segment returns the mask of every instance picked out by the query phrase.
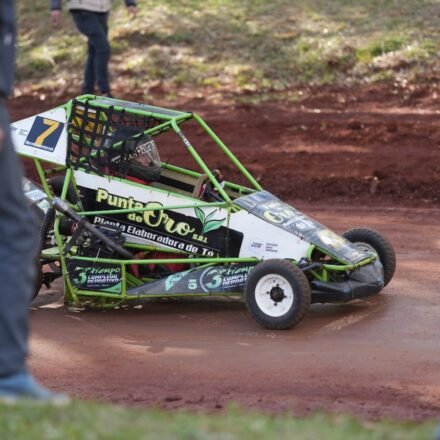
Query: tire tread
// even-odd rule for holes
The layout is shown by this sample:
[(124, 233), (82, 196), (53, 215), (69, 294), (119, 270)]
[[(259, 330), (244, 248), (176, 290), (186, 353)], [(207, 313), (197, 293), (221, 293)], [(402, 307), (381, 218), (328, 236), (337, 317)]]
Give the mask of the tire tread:
[(384, 267), (384, 286), (386, 286), (391, 280), (394, 274), (396, 266), (396, 255), (393, 247), (390, 241), (377, 231), (373, 229), (364, 227), (357, 227), (346, 231), (341, 235), (352, 242), (366, 242), (375, 248)]

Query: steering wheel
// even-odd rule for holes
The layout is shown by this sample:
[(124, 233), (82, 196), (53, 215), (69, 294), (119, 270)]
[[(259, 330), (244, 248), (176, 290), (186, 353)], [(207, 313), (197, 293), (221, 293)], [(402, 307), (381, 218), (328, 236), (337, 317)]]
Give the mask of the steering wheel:
[(206, 183), (209, 177), (205, 174), (201, 174), (198, 178), (196, 182), (192, 193), (192, 197), (197, 199), (201, 199), (203, 195), (204, 190), (203, 188)]
[[(212, 202), (223, 201), (223, 198), (218, 193), (216, 189), (206, 174), (200, 175), (195, 184), (192, 196), (193, 197), (207, 202), (212, 201)], [(212, 173), (215, 179), (221, 184), (223, 181), (223, 176), (221, 172), (217, 169), (213, 169)]]

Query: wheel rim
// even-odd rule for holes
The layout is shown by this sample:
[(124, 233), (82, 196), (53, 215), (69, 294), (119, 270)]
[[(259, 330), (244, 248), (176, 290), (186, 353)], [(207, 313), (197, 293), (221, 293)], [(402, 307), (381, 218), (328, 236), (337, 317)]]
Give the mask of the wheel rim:
[(360, 242), (355, 242), (355, 244), (361, 251), (366, 252), (372, 253), (377, 256), (378, 256), (378, 254), (374, 247), (369, 244), (370, 243)]
[(291, 284), (283, 276), (276, 274), (270, 274), (261, 278), (258, 282), (255, 288), (255, 296), (256, 302), (261, 311), (267, 315), (273, 317), (279, 317), (285, 315), (291, 308), (294, 302), (294, 293)]

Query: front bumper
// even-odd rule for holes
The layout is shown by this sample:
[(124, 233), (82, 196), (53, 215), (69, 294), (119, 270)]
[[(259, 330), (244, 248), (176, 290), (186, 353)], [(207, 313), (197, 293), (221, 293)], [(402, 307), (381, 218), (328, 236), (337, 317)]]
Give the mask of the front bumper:
[(382, 265), (378, 259), (373, 263), (359, 268), (353, 272), (347, 280), (339, 282), (326, 282), (314, 280), (311, 282), (312, 294), (312, 303), (346, 302), (354, 299), (361, 298), (376, 294), (380, 292), (384, 286), (384, 278)]

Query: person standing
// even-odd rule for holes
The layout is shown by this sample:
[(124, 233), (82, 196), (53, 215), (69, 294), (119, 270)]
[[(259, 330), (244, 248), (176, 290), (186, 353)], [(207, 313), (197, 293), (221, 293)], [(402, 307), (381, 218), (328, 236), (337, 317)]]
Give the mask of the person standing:
[[(112, 97), (111, 92), (108, 71), (108, 65), (111, 51), (108, 39), (108, 18), (111, 5), (111, 0), (67, 0), (67, 6), (72, 16), (78, 30), (87, 37), (88, 45), (88, 54), (84, 72), (83, 91), (84, 94), (95, 94), (95, 84), (97, 86), (101, 95)], [(56, 26), (61, 25), (61, 6), (62, 0), (51, 0), (51, 15), (52, 23)], [(133, 18), (136, 16), (136, 0), (125, 0), (128, 11)]]
[(39, 234), (29, 206), (22, 190), (22, 175), (19, 160), (14, 150), (10, 134), (9, 119), (6, 107), (6, 101), (12, 90), (14, 70), (15, 34), (15, 12), (13, 0), (0, 0), (0, 7), (0, 88), (0, 400), (8, 400), (22, 397), (48, 401), (60, 402), (68, 400), (64, 395), (52, 393), (37, 383), (27, 369), (26, 362), (28, 350), (28, 311), (36, 276), (35, 269)]

